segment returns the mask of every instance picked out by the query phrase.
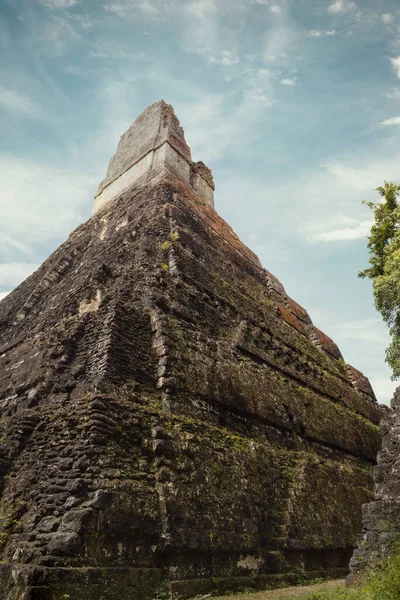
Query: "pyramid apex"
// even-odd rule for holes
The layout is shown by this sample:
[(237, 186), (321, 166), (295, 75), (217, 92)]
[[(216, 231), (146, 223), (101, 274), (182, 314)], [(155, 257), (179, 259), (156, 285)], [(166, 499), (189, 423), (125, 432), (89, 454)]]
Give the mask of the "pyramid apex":
[(100, 184), (95, 195), (93, 214), (131, 188), (139, 188), (166, 175), (171, 175), (193, 188), (194, 192), (207, 204), (213, 206), (213, 193), (214, 187), (211, 171), (205, 166), (201, 169), (197, 168), (199, 163), (193, 163), (190, 149), (186, 142), (183, 128), (181, 126), (172, 106), (161, 99), (144, 110), (121, 137), (116, 152), (110, 161), (106, 176)]

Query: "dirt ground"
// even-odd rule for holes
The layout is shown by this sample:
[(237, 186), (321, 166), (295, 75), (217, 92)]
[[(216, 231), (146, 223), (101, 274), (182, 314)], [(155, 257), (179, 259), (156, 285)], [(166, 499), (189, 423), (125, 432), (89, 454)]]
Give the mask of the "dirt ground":
[(203, 596), (204, 600), (305, 600), (305, 598), (313, 592), (332, 591), (345, 587), (345, 580), (334, 580), (336, 581), (325, 582), (313, 585), (290, 587), (277, 590), (273, 590), (251, 593), (246, 593), (233, 595), (214, 597)]

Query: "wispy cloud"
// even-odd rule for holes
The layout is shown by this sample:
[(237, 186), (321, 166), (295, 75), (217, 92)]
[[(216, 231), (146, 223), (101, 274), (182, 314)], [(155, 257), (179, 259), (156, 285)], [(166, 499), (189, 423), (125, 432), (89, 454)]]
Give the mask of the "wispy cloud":
[(223, 50), (220, 58), (210, 57), (211, 62), (218, 63), (226, 66), (230, 66), (238, 64), (240, 61), (236, 50), (234, 49), (232, 50)]
[(281, 80), (281, 82), (283, 85), (290, 86), (295, 86), (298, 79), (297, 77), (288, 77), (290, 78), (285, 78)]
[(270, 4), (270, 9), (271, 13), (276, 14), (278, 14), (277, 15), (282, 13), (282, 9), (279, 5), (273, 4), (271, 6)]
[(79, 0), (40, 0), (41, 4), (52, 9), (63, 9), (70, 8), (77, 5), (79, 2)]
[(390, 13), (386, 13), (381, 15), (381, 20), (386, 24), (390, 24), (393, 20), (394, 18), (392, 14)]
[(66, 15), (67, 18), (77, 23), (82, 29), (86, 30), (90, 29), (100, 22), (99, 20), (91, 17), (89, 14), (85, 13), (71, 12), (67, 12)]
[(332, 36), (336, 35), (337, 31), (333, 29), (331, 30), (313, 30), (309, 31), (309, 37), (316, 37), (316, 38), (328, 36)]
[(361, 340), (386, 344), (388, 337), (388, 332), (380, 318), (376, 318), (374, 319), (369, 319), (347, 322), (336, 325), (337, 337), (341, 339)]
[[(34, 246), (40, 244), (45, 240), (58, 239), (72, 229), (87, 216), (86, 210), (90, 207), (92, 198), (99, 179), (76, 169), (68, 168), (59, 168), (27, 159), (19, 160), (9, 155), (0, 155), (0, 185), (2, 192), (0, 199), (0, 257), (13, 263), (21, 262), (21, 257), (36, 261)], [(57, 193), (57, 202), (53, 201)], [(4, 286), (8, 283), (3, 281)]]
[(28, 97), (12, 89), (10, 89), (0, 86), (0, 108), (17, 116), (22, 117), (47, 121), (47, 117), (43, 109)]
[(98, 51), (90, 50), (88, 55), (90, 59), (91, 58), (106, 58), (107, 56), (108, 55), (101, 51)]
[(396, 57), (390, 58), (390, 60), (392, 67), (396, 74), (397, 78), (399, 78), (400, 80), (400, 56)]
[(79, 24), (75, 19), (71, 19), (68, 14), (57, 15), (53, 14), (44, 19), (33, 19), (30, 25), (30, 35), (26, 42), (29, 43), (30, 50), (34, 56), (62, 56), (71, 44), (76, 44), (83, 38), (78, 30)]
[(122, 2), (112, 2), (114, 3), (104, 5), (104, 10), (108, 11), (109, 12), (114, 13), (123, 18), (124, 17), (128, 15), (128, 13), (129, 7), (125, 4), (120, 3)]
[(207, 16), (216, 12), (217, 10), (217, 6), (213, 0), (198, 0), (190, 2), (184, 3), (183, 8), (185, 12), (190, 14), (198, 18), (203, 18)]
[(278, 15), (279, 15), (283, 12), (282, 7), (278, 4), (275, 3), (271, 0), (250, 0), (250, 4), (265, 6), (269, 9), (271, 13)]
[(398, 117), (393, 117), (385, 120), (380, 123), (380, 124), (385, 126), (400, 125), (400, 116), (396, 116)]
[(348, 227), (336, 230), (317, 233), (309, 237), (309, 241), (332, 242), (336, 242), (361, 239), (365, 238), (369, 235), (373, 220), (366, 220), (353, 227)]
[(328, 12), (334, 14), (340, 13), (344, 13), (356, 10), (357, 6), (355, 2), (347, 0), (336, 0), (328, 7)]
[(157, 14), (160, 12), (159, 10), (153, 3), (148, 0), (141, 0), (140, 4), (140, 8), (144, 13), (153, 14), (151, 15)]
[[(171, 11), (175, 11), (180, 4), (177, 0), (117, 0), (103, 6), (104, 10), (114, 13), (123, 18), (127, 18), (131, 19), (137, 17), (139, 10), (144, 16), (152, 17), (168, 13)], [(198, 5), (202, 4), (201, 0), (199, 0)]]
[(249, 89), (244, 91), (244, 97), (249, 100), (257, 102), (261, 102), (267, 106), (272, 106), (273, 102), (271, 96), (262, 88), (255, 88)]
[(392, 99), (399, 100), (400, 98), (400, 89), (398, 88), (394, 88), (392, 91), (387, 93), (386, 95), (387, 97)]

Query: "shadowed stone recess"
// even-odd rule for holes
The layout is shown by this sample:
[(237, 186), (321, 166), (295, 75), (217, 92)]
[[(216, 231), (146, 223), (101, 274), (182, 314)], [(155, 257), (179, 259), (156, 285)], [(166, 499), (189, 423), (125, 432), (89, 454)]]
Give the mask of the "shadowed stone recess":
[[(382, 414), (367, 379), (343, 361), (336, 343), (314, 326), (306, 310), (287, 295), (283, 285), (266, 269), (216, 212), (205, 191), (214, 187), (211, 173), (203, 163), (194, 163), (172, 108), (162, 102), (148, 108), (122, 139), (97, 198), (147, 155), (163, 148), (158, 175), (151, 177), (152, 167), (123, 190), (103, 201), (90, 220), (77, 228), (37, 271), (0, 302), (0, 600), (121, 600), (151, 600), (157, 597), (186, 598), (218, 591), (295, 582), (300, 567), (310, 576), (344, 575), (361, 523), (360, 506), (372, 499), (372, 469), (381, 439), (379, 425)], [(175, 169), (177, 155), (188, 168)]]

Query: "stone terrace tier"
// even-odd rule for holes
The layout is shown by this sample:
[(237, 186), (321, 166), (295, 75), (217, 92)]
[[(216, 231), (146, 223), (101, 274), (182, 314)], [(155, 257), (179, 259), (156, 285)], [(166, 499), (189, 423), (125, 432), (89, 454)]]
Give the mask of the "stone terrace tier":
[[(383, 413), (366, 378), (352, 367), (346, 366), (335, 343), (314, 326), (307, 312), (287, 295), (283, 286), (242, 243), (192, 181), (166, 166), (159, 177), (134, 181), (133, 186), (107, 201), (30, 277), (0, 303), (0, 478), (0, 600), (60, 600), (69, 596), (83, 600), (150, 600), (161, 595), (185, 598), (220, 590), (296, 581), (300, 569), (311, 576), (344, 574), (361, 524), (360, 506), (372, 499), (372, 469), (380, 442), (379, 422)], [(165, 142), (190, 164), (190, 153), (171, 108), (164, 104), (148, 110), (164, 111), (177, 136), (167, 134), (136, 152), (121, 141), (124, 155), (132, 155), (119, 167), (117, 158), (110, 167), (104, 189), (147, 150)], [(212, 178), (199, 162), (194, 170), (211, 189)]]

